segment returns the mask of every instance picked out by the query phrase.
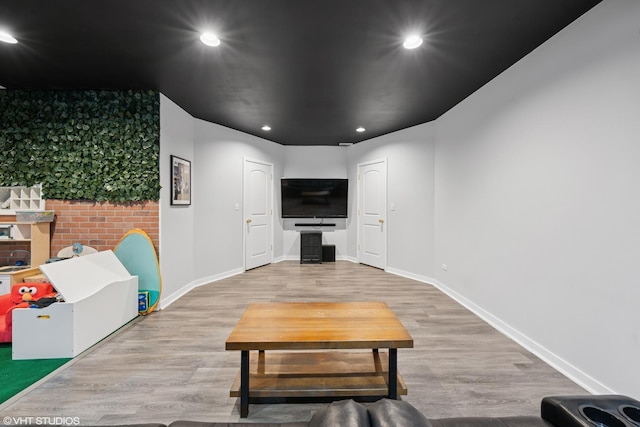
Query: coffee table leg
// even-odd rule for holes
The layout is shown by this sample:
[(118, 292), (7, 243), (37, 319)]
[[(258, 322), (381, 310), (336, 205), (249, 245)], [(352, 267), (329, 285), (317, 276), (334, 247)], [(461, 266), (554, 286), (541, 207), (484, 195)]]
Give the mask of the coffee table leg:
[(240, 393), (240, 417), (244, 418), (248, 417), (249, 395), (249, 350), (242, 350), (241, 352)]
[(397, 349), (393, 348), (389, 348), (389, 365), (388, 384), (388, 388), (389, 398), (392, 399), (397, 400), (398, 396), (397, 389), (397, 382), (398, 378), (397, 373)]

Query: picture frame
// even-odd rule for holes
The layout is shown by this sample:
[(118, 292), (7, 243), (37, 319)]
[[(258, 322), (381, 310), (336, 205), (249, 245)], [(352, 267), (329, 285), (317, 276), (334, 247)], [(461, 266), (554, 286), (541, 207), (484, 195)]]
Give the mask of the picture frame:
[(191, 205), (191, 161), (175, 156), (170, 155), (171, 165), (171, 205)]

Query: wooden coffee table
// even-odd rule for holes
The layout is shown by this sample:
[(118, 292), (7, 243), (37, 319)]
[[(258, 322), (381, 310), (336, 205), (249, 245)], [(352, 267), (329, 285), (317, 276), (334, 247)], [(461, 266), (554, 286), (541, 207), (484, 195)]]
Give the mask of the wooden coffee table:
[[(397, 348), (413, 348), (413, 339), (385, 302), (308, 303), (262, 303), (250, 304), (226, 341), (226, 350), (241, 350), (241, 370), (231, 390), (230, 397), (240, 397), (240, 417), (248, 417), (248, 403), (289, 398), (321, 398), (386, 397), (397, 399), (398, 395), (408, 393), (405, 384), (397, 369)], [(348, 352), (331, 350), (366, 350), (372, 351)], [(388, 353), (378, 352), (380, 348), (388, 349)], [(258, 352), (249, 357), (252, 350)], [(274, 354), (270, 350), (282, 350)]]

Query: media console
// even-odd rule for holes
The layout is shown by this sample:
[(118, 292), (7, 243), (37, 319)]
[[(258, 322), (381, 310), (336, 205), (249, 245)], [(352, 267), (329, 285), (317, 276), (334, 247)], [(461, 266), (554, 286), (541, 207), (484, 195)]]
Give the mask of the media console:
[(294, 225), (297, 227), (306, 227), (304, 226), (311, 227), (336, 227), (336, 224), (334, 223), (295, 223)]
[(336, 258), (335, 252), (335, 245), (322, 245), (322, 231), (300, 231), (300, 264), (310, 263), (335, 262)]
[(322, 263), (322, 231), (300, 231), (300, 264), (309, 263)]

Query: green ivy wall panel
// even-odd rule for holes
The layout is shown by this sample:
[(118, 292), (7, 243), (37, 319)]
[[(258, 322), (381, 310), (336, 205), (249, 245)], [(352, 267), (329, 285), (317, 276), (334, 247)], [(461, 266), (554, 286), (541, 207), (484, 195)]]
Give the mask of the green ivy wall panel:
[(44, 198), (49, 199), (122, 202), (158, 200), (160, 188), (159, 167), (159, 93), (150, 91), (54, 91), (0, 90), (0, 186), (31, 185), (42, 183)]

